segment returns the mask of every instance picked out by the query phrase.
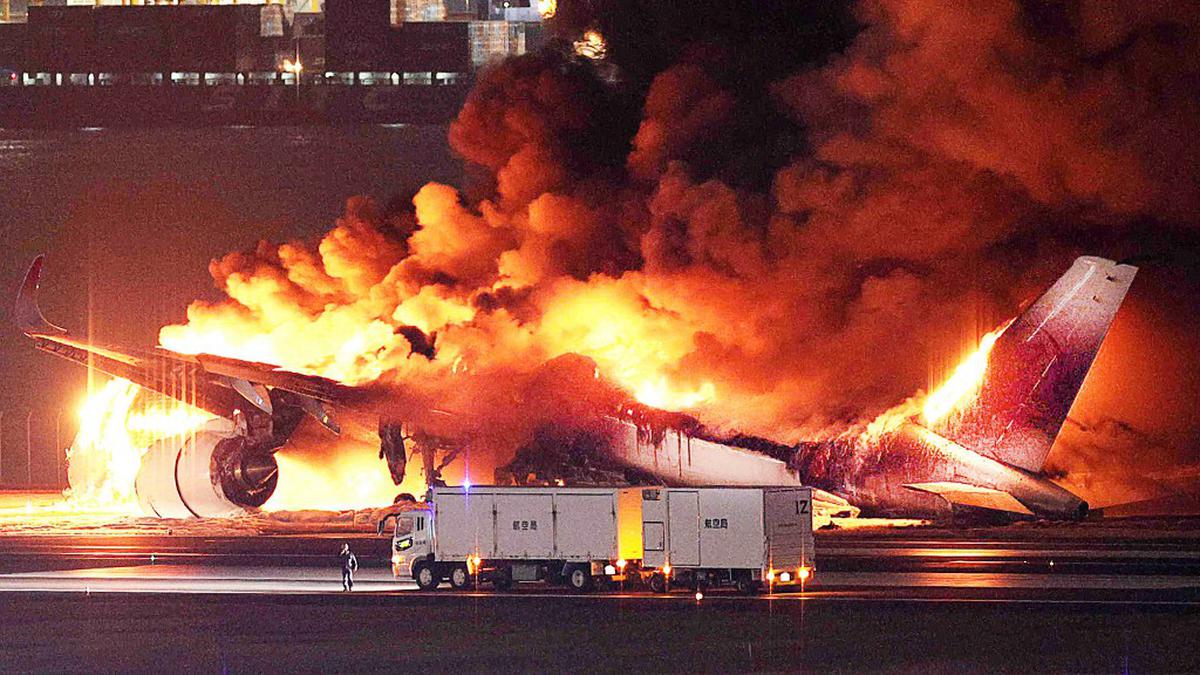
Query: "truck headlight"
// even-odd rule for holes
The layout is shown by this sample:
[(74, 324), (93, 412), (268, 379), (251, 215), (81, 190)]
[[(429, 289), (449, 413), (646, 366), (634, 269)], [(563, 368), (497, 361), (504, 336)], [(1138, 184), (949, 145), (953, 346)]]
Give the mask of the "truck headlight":
[(605, 564), (604, 571), (605, 575), (612, 576), (616, 574), (616, 568), (611, 564)]
[(781, 582), (786, 583), (790, 581), (792, 577), (790, 573), (785, 571), (785, 572), (780, 573), (779, 578)]

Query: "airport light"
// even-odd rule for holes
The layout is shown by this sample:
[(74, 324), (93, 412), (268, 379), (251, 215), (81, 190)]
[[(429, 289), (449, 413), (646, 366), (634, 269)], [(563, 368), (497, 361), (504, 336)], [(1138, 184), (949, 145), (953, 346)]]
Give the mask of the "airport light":
[(300, 87), (301, 75), (304, 69), (297, 49), (296, 61), (285, 60), (283, 66), (283, 71), (294, 74), (296, 97), (298, 101), (300, 97)]

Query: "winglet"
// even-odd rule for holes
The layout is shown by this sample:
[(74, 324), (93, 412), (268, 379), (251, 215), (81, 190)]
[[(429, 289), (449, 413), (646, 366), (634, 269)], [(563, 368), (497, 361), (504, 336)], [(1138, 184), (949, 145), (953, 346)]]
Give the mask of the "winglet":
[(65, 335), (67, 331), (48, 322), (42, 314), (37, 301), (40, 279), (45, 257), (43, 253), (35, 257), (26, 275), (17, 295), (14, 310), (14, 317), (18, 325), (24, 334), (31, 337)]

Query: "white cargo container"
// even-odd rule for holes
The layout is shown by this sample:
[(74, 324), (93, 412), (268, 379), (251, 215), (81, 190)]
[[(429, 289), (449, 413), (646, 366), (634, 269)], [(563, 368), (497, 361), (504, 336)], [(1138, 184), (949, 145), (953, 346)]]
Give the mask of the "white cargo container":
[(653, 590), (662, 592), (672, 582), (700, 587), (730, 583), (747, 592), (756, 591), (764, 582), (772, 586), (798, 584), (808, 581), (814, 570), (814, 543), (812, 527), (812, 490), (804, 487), (777, 487), (761, 488), (732, 487), (728, 488), (642, 488), (643, 557), (641, 567)]
[(598, 580), (623, 580), (628, 561), (640, 559), (641, 493), (638, 489), (608, 488), (512, 487), (435, 487), (423, 508), (411, 509), (385, 518), (380, 525), (381, 532), (388, 518), (397, 519), (393, 539), (393, 573), (412, 577), (422, 589), (434, 589), (445, 579), (455, 588), (464, 588), (477, 581), (491, 582), (498, 588), (506, 588), (514, 581), (548, 580), (564, 581), (577, 590), (589, 589)]

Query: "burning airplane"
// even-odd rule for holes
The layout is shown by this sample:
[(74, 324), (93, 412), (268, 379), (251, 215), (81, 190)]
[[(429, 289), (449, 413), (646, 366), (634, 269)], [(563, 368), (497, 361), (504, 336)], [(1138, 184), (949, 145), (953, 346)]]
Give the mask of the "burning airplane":
[[(714, 434), (690, 416), (655, 409), (606, 386), (581, 394), (534, 377), (527, 385), (566, 410), (583, 405), (579, 425), (589, 440), (585, 445), (601, 464), (626, 469), (643, 478), (676, 485), (815, 485), (873, 513), (929, 517), (961, 507), (1025, 516), (1078, 519), (1089, 511), (1086, 502), (1038, 474), (1137, 269), (1097, 257), (1080, 257), (1057, 282), (1010, 324), (991, 334), (942, 387), (918, 403), (908, 402), (879, 416), (867, 428), (817, 442), (786, 445), (759, 438)], [(212, 419), (183, 434), (157, 440), (141, 457), (136, 479), (137, 498), (146, 513), (164, 517), (221, 517), (264, 505), (280, 481), (275, 454), (309, 418), (330, 434), (375, 432), (394, 483), (401, 484), (413, 459), (419, 457), (426, 485), (442, 481), (441, 474), (466, 448), (483, 443), (482, 424), (451, 401), (440, 401), (415, 390), (348, 384), (322, 376), (288, 371), (275, 365), (201, 353), (190, 354), (159, 348), (145, 350), (89, 343), (46, 321), (36, 303), (44, 257), (35, 259), (19, 292), (14, 314), (22, 330), (39, 349), (123, 379), (207, 413)], [(412, 353), (433, 348), (434, 340), (412, 331), (405, 335)], [(588, 373), (581, 379), (601, 379), (593, 361), (581, 360)], [(524, 481), (520, 452), (507, 469)], [(542, 429), (542, 442), (555, 444), (554, 432)]]
[[(386, 206), (356, 196), (329, 231), (302, 240), (254, 243), (210, 262), (220, 301), (191, 303), (184, 321), (161, 328), (156, 349), (132, 350), (88, 344), (44, 322), (32, 301), (40, 266), (27, 282), (18, 315), (37, 346), (203, 409), (216, 423), (151, 449), (138, 492), (159, 514), (210, 515), (255, 506), (289, 482), (285, 458), (302, 446), (326, 449), (330, 469), (349, 440), (404, 492), (419, 492), (423, 483), (494, 475), (513, 481), (650, 480), (680, 484), (804, 482), (842, 495), (870, 512), (925, 515), (959, 506), (1054, 518), (1079, 517), (1085, 504), (1046, 479), (1042, 464), (1135, 270), (1100, 258), (1082, 258), (1050, 286), (1077, 251), (1097, 250), (1114, 259), (1188, 247), (1200, 207), (1194, 98), (1196, 25), (1196, 17), (1177, 4), (1078, 3), (1047, 15), (1045, 6), (1006, 2), (573, 3), (539, 3), (556, 37), (544, 49), (487, 67), (447, 133), (449, 148), (467, 167), (460, 184), (402, 185)], [(1184, 415), (1184, 396), (1157, 396), (1144, 368), (1123, 409), (1086, 410), (1150, 425)], [(941, 388), (942, 359), (1048, 289), (1048, 293), (984, 343)], [(1141, 325), (1179, 320), (1172, 334), (1194, 336), (1195, 316), (1160, 297)], [(1110, 455), (1077, 456), (1065, 442), (1051, 461), (1067, 472), (1102, 470)], [(1112, 368), (1089, 377), (1093, 392), (1107, 388)], [(1109, 496), (1091, 484), (1086, 495), (1100, 505)]]

